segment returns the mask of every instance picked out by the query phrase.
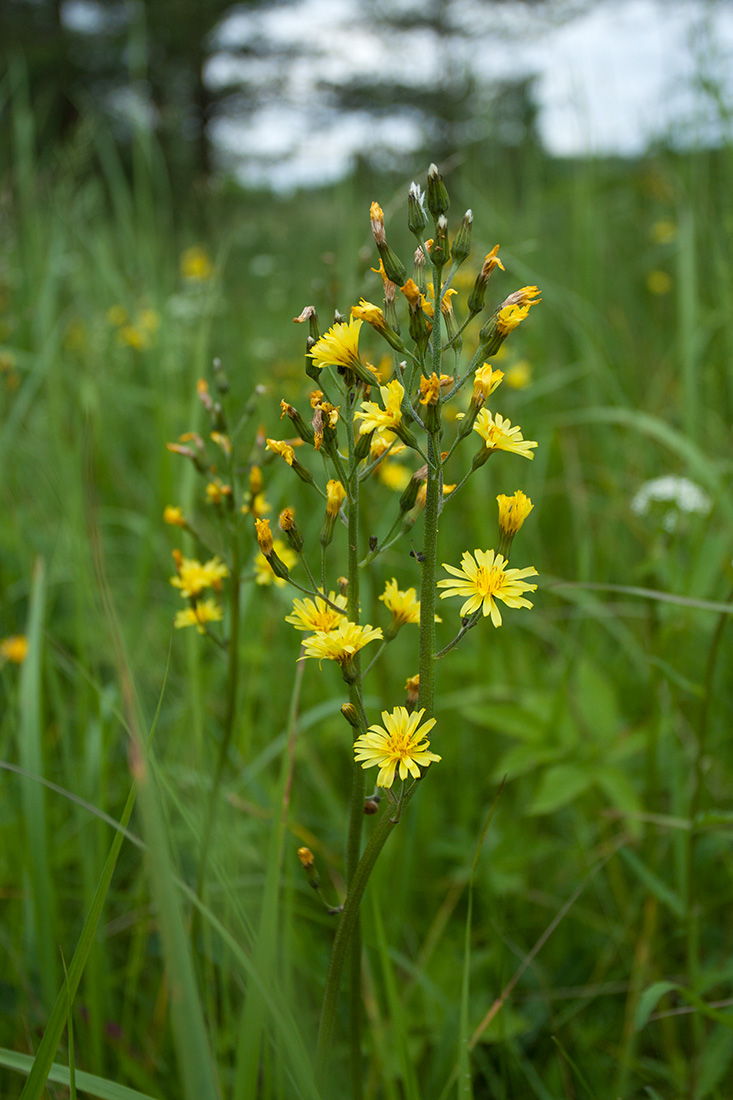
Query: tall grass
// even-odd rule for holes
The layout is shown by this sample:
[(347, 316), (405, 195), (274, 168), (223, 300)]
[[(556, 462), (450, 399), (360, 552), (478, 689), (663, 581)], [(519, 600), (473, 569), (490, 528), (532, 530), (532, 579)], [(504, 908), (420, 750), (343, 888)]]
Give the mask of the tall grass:
[[(316, 1097), (311, 1059), (334, 918), (315, 904), (294, 854), (304, 842), (316, 851), (334, 900), (342, 891), (345, 788), (338, 675), (305, 676), (291, 723), (288, 698), (298, 645), (284, 622), (288, 599), (245, 588), (239, 713), (227, 763), (203, 901), (195, 897), (196, 862), (225, 710), (225, 666), (198, 638), (172, 632), (171, 538), (161, 510), (193, 493), (164, 444), (193, 426), (195, 381), (219, 355), (242, 405), (262, 382), (256, 417), (275, 435), (278, 400), (303, 395), (302, 346), (289, 321), (310, 300), (323, 314), (376, 292), (367, 259), (369, 200), (400, 204), (405, 180), (352, 181), (291, 199), (223, 192), (178, 213), (153, 145), (139, 143), (131, 176), (106, 132), (89, 121), (71, 149), (40, 157), (19, 80), (13, 89), (14, 156), (4, 187), (0, 480), (6, 521), (0, 527), (2, 635), (26, 632), (32, 644), (25, 665), (1, 668), (3, 975), (0, 991), (1, 1095), (40, 1097), (51, 1058), (51, 1082), (69, 1082), (64, 1017), (73, 1012), (76, 1088), (101, 1097)], [(531, 383), (504, 396), (504, 414), (536, 424), (540, 447), (525, 482), (536, 508), (522, 535), (522, 556), (541, 571), (534, 616), (507, 625), (500, 649), (477, 631), (438, 685), (439, 715), (452, 741), (428, 797), (416, 800), (398, 845), (384, 850), (364, 911), (368, 1097), (616, 1096), (724, 1097), (731, 1070), (730, 805), (731, 658), (726, 625), (731, 611), (731, 274), (730, 149), (684, 155), (661, 152), (636, 162), (527, 163), (520, 192), (500, 156), (468, 152), (449, 183), (473, 203), (477, 258), (498, 240), (519, 283), (538, 283), (544, 296), (501, 368), (528, 360)], [(441, 561), (483, 544), (494, 496), (517, 487), (488, 466), (440, 546)], [(694, 480), (710, 498), (710, 511), (696, 514), (662, 504), (634, 513), (631, 498), (647, 480), (669, 474)], [(215, 278), (196, 291), (180, 279), (179, 254), (200, 241), (215, 259)], [(161, 322), (141, 349), (123, 343), (107, 311), (121, 305), (133, 323), (153, 309)], [(275, 509), (301, 500), (284, 470), (269, 467), (266, 487)], [(397, 672), (385, 667), (373, 684), (374, 703), (385, 705), (403, 690)], [(407, 575), (418, 566), (400, 543), (385, 563)], [(669, 274), (670, 292), (655, 296), (646, 285), (650, 270)], [(136, 781), (139, 802), (126, 833), (125, 804)], [(474, 867), (481, 830), (507, 776)], [(323, 1096), (346, 1094), (336, 1070)]]

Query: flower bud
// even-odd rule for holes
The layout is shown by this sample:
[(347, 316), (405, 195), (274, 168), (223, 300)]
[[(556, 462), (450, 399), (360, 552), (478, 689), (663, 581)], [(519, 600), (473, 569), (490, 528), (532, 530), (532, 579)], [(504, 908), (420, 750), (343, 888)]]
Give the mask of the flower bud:
[(437, 218), (434, 244), (430, 252), (431, 261), (439, 268), (443, 268), (449, 257), (449, 252), (447, 234), (448, 226), (446, 216), (442, 214)]
[(428, 170), (427, 193), (427, 207), (435, 220), (448, 211), (450, 203), (449, 197), (441, 175), (436, 165), (432, 163)]
[(280, 513), (279, 520), (279, 524), (281, 529), (285, 535), (287, 542), (296, 553), (300, 553), (304, 545), (304, 541), (295, 521), (294, 516), (294, 512), (292, 508), (286, 508)]
[(360, 462), (366, 459), (369, 454), (373, 437), (376, 429), (373, 430), (364, 435), (359, 435), (356, 440), (354, 448), (354, 458), (356, 462)]
[(533, 507), (532, 501), (521, 490), (517, 490), (511, 497), (501, 494), (496, 497), (499, 507), (500, 540), (498, 551), (509, 561), (509, 553), (513, 539), (522, 526)]
[(408, 194), (408, 227), (411, 232), (419, 236), (427, 224), (427, 217), (424, 206), (424, 202), (425, 196), (418, 184), (413, 181), (410, 186)]
[(317, 313), (314, 306), (309, 305), (304, 308), (298, 317), (293, 318), (293, 323), (303, 323), (307, 321), (309, 324), (309, 335), (316, 343), (320, 337), (320, 333), (318, 324)]
[(290, 419), (294, 428), (300, 438), (305, 442), (313, 446), (314, 440), (314, 432), (312, 427), (306, 423), (297, 409), (284, 400), (281, 400), (281, 420), (286, 414)]
[(454, 239), (451, 251), (451, 258), (454, 264), (458, 265), (464, 262), (469, 255), (471, 250), (471, 236), (473, 216), (472, 210), (468, 209), (464, 215)]
[(495, 267), (499, 267), (504, 270), (504, 265), (497, 255), (499, 247), (498, 243), (485, 258), (480, 272), (477, 277), (467, 303), (470, 314), (474, 316), (483, 310), (487, 283)]
[(343, 716), (352, 728), (356, 729), (360, 729), (362, 724), (359, 718), (357, 709), (354, 704), (349, 702), (342, 705), (341, 712)]
[(225, 394), (230, 390), (230, 385), (228, 377), (219, 358), (214, 358), (212, 365), (212, 371), (217, 389), (220, 394)]
[(404, 284), (407, 279), (407, 272), (405, 266), (402, 262), (385, 241), (383, 244), (377, 244), (377, 245), (387, 278), (392, 282), (400, 286)]
[(427, 295), (426, 253), (424, 247), (420, 246), (416, 250), (414, 255), (413, 272), (413, 280), (419, 291), (423, 295)]
[(300, 847), (297, 852), (299, 860), (307, 875), (309, 883), (313, 889), (318, 889), (320, 884), (319, 876), (315, 867), (315, 859), (312, 852), (306, 847)]

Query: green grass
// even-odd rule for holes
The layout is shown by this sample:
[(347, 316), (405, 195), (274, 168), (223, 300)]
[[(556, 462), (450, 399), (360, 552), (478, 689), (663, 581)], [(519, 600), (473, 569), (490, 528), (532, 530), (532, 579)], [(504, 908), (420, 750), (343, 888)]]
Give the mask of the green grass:
[[(349, 777), (338, 671), (307, 662), (292, 741), (288, 713), (299, 640), (284, 620), (290, 597), (273, 589), (243, 588), (240, 704), (223, 783), (203, 902), (195, 903), (197, 859), (225, 716), (226, 665), (204, 639), (170, 630), (179, 601), (169, 584), (176, 533), (160, 520), (166, 503), (192, 504), (199, 485), (164, 444), (199, 424), (195, 383), (220, 356), (240, 408), (265, 384), (242, 438), (253, 441), (258, 423), (278, 437), (280, 397), (304, 407), (303, 332), (289, 322), (310, 301), (322, 314), (378, 294), (367, 212), (376, 197), (387, 211), (391, 243), (409, 257), (402, 179), (355, 180), (289, 199), (222, 191), (174, 208), (154, 146), (140, 142), (129, 178), (109, 137), (89, 121), (73, 149), (37, 157), (31, 117), (16, 92), (14, 157), (4, 184), (0, 331), (4, 369), (0, 410), (0, 635), (27, 632), (32, 644), (26, 664), (0, 670), (2, 775), (0, 1073), (2, 1097), (43, 1096), (40, 1066), (54, 1065), (47, 1096), (66, 1096), (68, 991), (73, 995), (73, 1049), (77, 1092), (107, 1097), (318, 1097), (311, 1062), (334, 919), (311, 893), (294, 853), (302, 843), (314, 849), (328, 899), (341, 896)], [(441, 536), (440, 561), (457, 561), (463, 549), (493, 544), (495, 494), (525, 488), (536, 507), (515, 545), (513, 565), (534, 564), (541, 573), (533, 613), (508, 615), (502, 631), (477, 630), (439, 667), (437, 713), (442, 757), (377, 865), (364, 906), (365, 1097), (724, 1097), (731, 1056), (730, 724), (731, 473), (731, 150), (681, 156), (661, 151), (638, 162), (550, 163), (534, 156), (519, 164), (470, 150), (448, 181), (455, 211), (474, 208), (474, 264), (499, 240), (508, 271), (494, 274), (489, 297), (537, 282), (545, 299), (513, 337), (501, 368), (529, 359), (532, 384), (502, 393), (501, 410), (541, 444), (532, 463), (491, 461), (469, 484)], [(645, 480), (668, 474), (693, 478), (713, 501), (709, 515), (682, 515), (666, 530), (661, 506), (637, 516), (629, 503)], [(369, 683), (369, 713), (399, 701), (416, 659), (406, 629)], [(309, 518), (309, 496), (282, 463), (264, 466), (272, 512), (294, 503), (307, 537), (316, 540), (321, 516)], [(366, 621), (378, 622), (381, 585), (391, 576), (415, 585), (419, 566), (399, 542), (361, 593)], [(161, 324), (141, 351), (120, 343), (106, 311), (120, 304), (133, 321), (152, 308)], [(191, 243), (206, 242), (216, 262), (216, 278), (198, 291), (180, 281), (178, 255)], [(324, 1097), (346, 1095), (345, 1026)], [(141, 783), (130, 836), (115, 848), (133, 779)], [(651, 269), (669, 273), (671, 292), (655, 297), (645, 286)], [(362, 535), (381, 532), (383, 500), (373, 498)], [(503, 776), (505, 781), (472, 878), (472, 861)], [(655, 244), (651, 228), (662, 220), (678, 226), (674, 240)], [(451, 639), (450, 604), (443, 605), (438, 643)], [(625, 588), (689, 598), (663, 602)]]

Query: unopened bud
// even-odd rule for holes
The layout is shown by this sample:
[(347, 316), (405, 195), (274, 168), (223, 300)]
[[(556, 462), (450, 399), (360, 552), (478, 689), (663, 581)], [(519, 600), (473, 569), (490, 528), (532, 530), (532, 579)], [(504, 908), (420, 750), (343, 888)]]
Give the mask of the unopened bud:
[(293, 508), (286, 508), (280, 513), (279, 520), (279, 524), (284, 534), (289, 545), (296, 553), (300, 553), (304, 545), (304, 541), (295, 521), (294, 516)]
[(441, 175), (436, 165), (432, 163), (428, 170), (427, 193), (427, 207), (435, 220), (448, 211), (450, 203), (449, 197)]
[(313, 445), (314, 441), (314, 433), (313, 429), (303, 418), (299, 411), (285, 400), (281, 400), (281, 419), (287, 415), (291, 421), (299, 437), (305, 442)]
[(354, 450), (354, 458), (356, 462), (360, 462), (367, 458), (369, 454), (372, 439), (376, 429), (373, 430), (363, 435), (359, 435), (355, 443)]
[(404, 284), (407, 279), (407, 272), (405, 266), (402, 262), (385, 241), (383, 244), (376, 243), (377, 245), (387, 278), (392, 282), (400, 286)]
[(341, 712), (343, 716), (352, 728), (357, 729), (361, 728), (361, 724), (356, 707), (351, 703), (344, 703), (341, 708)]
[(466, 211), (460, 224), (452, 245), (451, 252), (451, 259), (457, 265), (461, 264), (469, 256), (471, 249), (471, 238), (473, 215), (470, 209)]
[(298, 857), (306, 873), (309, 883), (313, 889), (318, 889), (320, 884), (319, 877), (315, 867), (315, 860), (312, 852), (306, 847), (300, 847), (297, 852)]
[(436, 224), (436, 230), (434, 243), (430, 253), (431, 259), (437, 268), (443, 268), (449, 257), (449, 252), (447, 234), (448, 226), (446, 216), (442, 214), (438, 218)]
[(502, 262), (498, 257), (498, 243), (485, 258), (480, 272), (476, 279), (467, 303), (470, 314), (474, 316), (483, 310), (487, 283), (495, 267), (505, 270)]
[(214, 358), (212, 365), (212, 371), (217, 389), (220, 394), (225, 394), (229, 391), (230, 385), (228, 377), (219, 358)]
[(408, 227), (411, 232), (419, 236), (427, 224), (427, 217), (424, 206), (424, 194), (418, 184), (413, 181), (410, 186), (408, 194)]

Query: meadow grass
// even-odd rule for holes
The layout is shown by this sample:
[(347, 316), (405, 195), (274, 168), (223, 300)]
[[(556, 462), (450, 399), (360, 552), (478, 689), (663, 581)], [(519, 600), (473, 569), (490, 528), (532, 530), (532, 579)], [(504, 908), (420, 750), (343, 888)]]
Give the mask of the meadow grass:
[[(171, 631), (179, 601), (168, 583), (177, 532), (161, 522), (166, 504), (194, 505), (192, 469), (164, 446), (201, 422), (195, 386), (217, 355), (228, 373), (234, 407), (254, 402), (242, 433), (278, 435), (279, 398), (303, 402), (303, 334), (289, 322), (311, 301), (323, 316), (377, 293), (367, 209), (378, 197), (395, 227), (390, 242), (408, 258), (413, 246), (399, 228), (407, 181), (357, 177), (320, 192), (283, 198), (226, 190), (175, 203), (153, 143), (140, 140), (127, 167), (106, 132), (89, 122), (73, 147), (39, 158), (30, 114), (20, 100), (14, 107), (15, 146), (3, 187), (2, 356), (0, 635), (28, 634), (27, 661), (1, 667), (3, 975), (0, 985), (0, 1089), (3, 1097), (66, 1096), (72, 1052), (76, 1090), (103, 1098), (345, 1096), (345, 1029), (336, 1028), (337, 1059), (325, 1085), (315, 1085), (311, 1060), (335, 919), (313, 897), (294, 853), (304, 844), (316, 852), (326, 897), (342, 901), (349, 762), (343, 751), (343, 683), (333, 667), (296, 676), (297, 638), (283, 619), (292, 606), (287, 592), (243, 586), (238, 713), (224, 768), (203, 896), (196, 897), (197, 862), (226, 714), (226, 663), (193, 632)], [(477, 629), (437, 679), (442, 762), (377, 865), (362, 910), (366, 1097), (726, 1097), (731, 1070), (730, 748), (731, 470), (731, 150), (680, 155), (661, 151), (638, 162), (553, 162), (466, 153), (449, 178), (454, 209), (473, 206), (475, 261), (499, 240), (512, 285), (539, 284), (544, 298), (498, 364), (526, 385), (504, 388), (502, 410), (541, 443), (529, 470), (490, 465), (468, 484), (458, 512), (441, 534), (439, 561), (491, 544), (495, 495), (523, 485), (536, 505), (514, 555), (541, 573), (532, 615), (508, 615), (500, 637)], [(710, 510), (695, 512), (660, 501), (634, 512), (631, 500), (646, 481), (668, 475), (692, 479), (707, 495)], [(285, 464), (263, 467), (273, 514), (291, 503), (313, 540), (320, 524)], [(405, 674), (398, 658), (374, 671), (367, 700), (374, 712), (402, 696)], [(215, 262), (212, 277), (195, 284), (180, 276), (180, 253), (200, 242)], [(385, 555), (384, 574), (415, 584), (419, 568), (403, 541)], [(379, 591), (364, 578), (364, 621), (377, 621)], [(384, 531), (379, 505), (367, 503), (363, 537)], [(449, 622), (438, 625), (439, 645), (453, 637)]]

